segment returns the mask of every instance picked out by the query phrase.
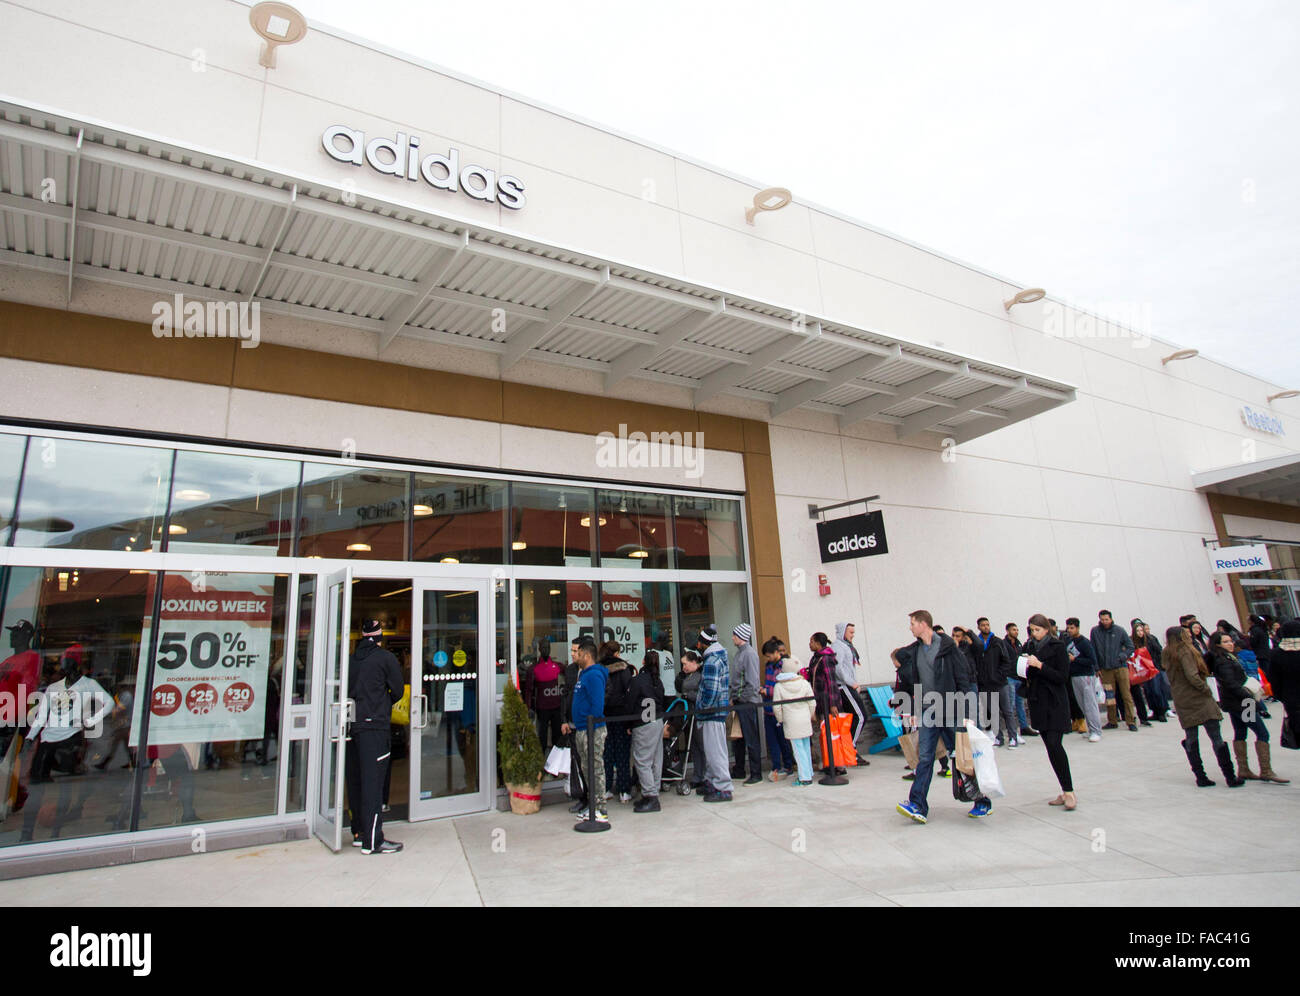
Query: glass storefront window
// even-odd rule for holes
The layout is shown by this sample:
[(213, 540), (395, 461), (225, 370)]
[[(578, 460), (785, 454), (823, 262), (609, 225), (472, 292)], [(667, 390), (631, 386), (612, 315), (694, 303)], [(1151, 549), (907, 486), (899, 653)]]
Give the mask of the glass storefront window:
[(173, 451), (164, 449), (33, 436), (28, 446), (14, 545), (137, 552), (159, 550), (167, 504)]
[(414, 480), (413, 512), (414, 560), (424, 562), (503, 564), (507, 562), (503, 550), (508, 491), (506, 482), (447, 476), (416, 474)]
[(652, 569), (671, 569), (675, 565), (669, 532), (670, 498), (666, 496), (624, 491), (600, 490), (597, 495), (601, 567), (625, 567), (640, 566)]
[(588, 488), (516, 483), (512, 485), (511, 554), (512, 562), (517, 565), (550, 566), (590, 566), (594, 532), (593, 513), (594, 492)]
[(515, 623), (515, 658), (518, 663), (521, 690), (527, 704), (537, 723), (544, 750), (556, 745), (557, 723), (566, 721), (564, 716), (553, 717), (538, 712), (539, 706), (544, 706), (534, 679), (534, 670), (546, 651), (559, 667), (561, 689), (564, 683), (564, 670), (570, 662), (570, 643), (581, 635), (594, 635), (595, 627), (592, 605), (592, 584), (588, 582), (523, 580), (516, 583)]
[(0, 757), (13, 760), (13, 776), (5, 778), (6, 817), (0, 824), (0, 846), (98, 835), (130, 829), (136, 752), (130, 744), (142, 633), (151, 608), (150, 573), (124, 570), (17, 567), (0, 569), (0, 615), (6, 628), (5, 660), (0, 665)]
[[(700, 628), (709, 623), (716, 624), (719, 642), (731, 655), (734, 648), (730, 640), (732, 629), (741, 622), (750, 622), (746, 586), (738, 583), (698, 583), (682, 582), (679, 586), (679, 605), (683, 639), (693, 645)], [(755, 634), (755, 643), (761, 645), (768, 635)], [(788, 644), (793, 654), (798, 654), (798, 649)]]
[(736, 571), (745, 569), (741, 531), (739, 502), (735, 500), (688, 496), (678, 496), (674, 499), (675, 511), (675, 542), (678, 549), (677, 567), (686, 570), (727, 570)]
[(8, 434), (0, 434), (0, 543), (7, 544), (17, 498), (17, 490), (22, 466), (23, 454), (27, 437)]
[(346, 559), (407, 560), (409, 474), (376, 469), (356, 469), (338, 466), (306, 463), (304, 467), (300, 519), (302, 526), (298, 556)]
[[(197, 578), (192, 574), (164, 573), (145, 749), (136, 751), (148, 765), (141, 796), (138, 829), (272, 815), (278, 808), (279, 739), (288, 580), (286, 575), (251, 573), (210, 573)], [(138, 748), (144, 716), (138, 701), (129, 744)], [(139, 637), (146, 656), (153, 635), (148, 624)], [(152, 598), (154, 580), (151, 576), (148, 595)]]
[[(173, 476), (168, 550), (172, 552), (192, 552), (291, 555), (294, 529), (294, 505), (300, 470), (299, 462), (215, 453), (178, 451)], [(225, 550), (213, 549), (220, 544)]]

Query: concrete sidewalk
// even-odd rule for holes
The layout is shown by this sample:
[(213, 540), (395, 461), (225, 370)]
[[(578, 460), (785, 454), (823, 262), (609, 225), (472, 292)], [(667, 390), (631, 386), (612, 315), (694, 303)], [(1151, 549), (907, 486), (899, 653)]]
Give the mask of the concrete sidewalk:
[(1300, 753), (1276, 749), (1281, 709), (1275, 706), (1270, 726), (1276, 768), (1296, 785), (1251, 784), (1229, 791), (1216, 767), (1208, 770), (1219, 786), (1197, 790), (1179, 744), (1182, 733), (1175, 720), (1136, 732), (1108, 731), (1097, 745), (1071, 734), (1067, 743), (1080, 808), (1072, 814), (1046, 804), (1058, 790), (1040, 740), (996, 755), (1009, 796), (995, 801), (993, 815), (977, 822), (952, 798), (949, 780), (934, 779), (929, 825), (915, 825), (893, 811), (908, 791), (901, 754), (872, 757), (871, 767), (851, 771), (849, 786), (795, 788), (787, 781), (736, 788), (734, 803), (708, 806), (695, 796), (664, 795), (662, 814), (634, 815), (630, 806), (610, 804), (611, 832), (577, 835), (565, 807), (551, 806), (531, 818), (498, 813), (388, 828), (407, 847), (399, 856), (366, 857), (353, 848), (335, 856), (314, 840), (1, 882), (0, 901), (12, 906), (207, 905), (814, 905), (1296, 905), (1300, 897)]

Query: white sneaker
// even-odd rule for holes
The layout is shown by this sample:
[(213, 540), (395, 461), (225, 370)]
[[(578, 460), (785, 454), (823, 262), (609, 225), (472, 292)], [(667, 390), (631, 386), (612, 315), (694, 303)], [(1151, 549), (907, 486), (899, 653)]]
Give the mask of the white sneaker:
[(1022, 746), (1022, 741), (1015, 739), (1011, 739), (1008, 744), (1008, 749), (1016, 749)]
[(630, 793), (624, 792), (625, 793), (620, 793), (619, 798), (620, 803), (626, 804), (631, 802), (631, 797)]
[(1094, 743), (1098, 742), (1102, 739), (1100, 734), (1094, 733), (1088, 736), (1088, 742)]

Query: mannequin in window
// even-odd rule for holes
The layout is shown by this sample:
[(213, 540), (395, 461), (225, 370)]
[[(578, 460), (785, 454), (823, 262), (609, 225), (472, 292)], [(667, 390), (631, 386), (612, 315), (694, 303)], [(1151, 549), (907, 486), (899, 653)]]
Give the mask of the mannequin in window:
[[(40, 673), (40, 654), (31, 647), (36, 632), (31, 622), (22, 620), (9, 628), (11, 655), (0, 664), (0, 708), (12, 709), (12, 721), (0, 725), (0, 759), (7, 755), (15, 738), (19, 735), (22, 717), (27, 713), (29, 698), (38, 690)], [(28, 792), (24, 781), (20, 775), (14, 797), (0, 800), (8, 805), (0, 808), (16, 811), (24, 805)], [(8, 793), (10, 785), (2, 785), (0, 793)]]
[(547, 752), (551, 746), (562, 746), (563, 735), (561, 730), (564, 689), (561, 683), (562, 665), (551, 657), (551, 646), (549, 638), (542, 638), (538, 644), (538, 661), (531, 671), (529, 686), (530, 697), (528, 704), (535, 712), (537, 730), (543, 752)]
[[(83, 673), (82, 662), (85, 651), (79, 643), (65, 650), (59, 664), (60, 677), (45, 690), (28, 731), (29, 741), (37, 744), (30, 770), (31, 796), (26, 807), (20, 841), (31, 841), (46, 787), (56, 770), (68, 777), (60, 779), (60, 791), (51, 838), (59, 837), (64, 822), (77, 816), (72, 811), (71, 776), (84, 775), (82, 767), (87, 733), (94, 737), (103, 733), (102, 724), (112, 705), (112, 699), (94, 679)], [(83, 783), (82, 802), (86, 796)]]

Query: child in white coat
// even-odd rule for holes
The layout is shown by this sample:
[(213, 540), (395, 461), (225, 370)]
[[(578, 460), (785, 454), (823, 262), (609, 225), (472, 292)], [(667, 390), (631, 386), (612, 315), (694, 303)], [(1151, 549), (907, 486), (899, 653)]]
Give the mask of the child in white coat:
[[(776, 720), (782, 727), (793, 749), (798, 769), (797, 777), (792, 784), (802, 786), (811, 785), (813, 772), (811, 754), (812, 720), (816, 703), (812, 701), (813, 691), (809, 682), (798, 673), (800, 665), (795, 659), (785, 659), (773, 691), (773, 709)], [(808, 699), (800, 702), (786, 702), (793, 699)]]

